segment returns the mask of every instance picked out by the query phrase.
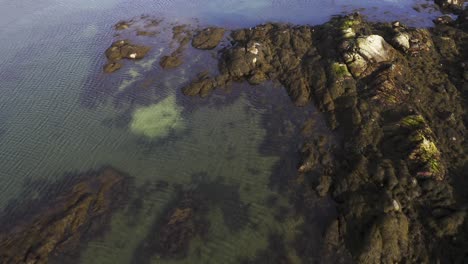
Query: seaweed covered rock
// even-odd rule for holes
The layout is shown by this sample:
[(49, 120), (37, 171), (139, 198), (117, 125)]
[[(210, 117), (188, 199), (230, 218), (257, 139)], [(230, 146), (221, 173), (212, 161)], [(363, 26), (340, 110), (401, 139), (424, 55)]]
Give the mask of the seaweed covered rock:
[(106, 168), (99, 171), (86, 173), (77, 177), (77, 181), (71, 186), (57, 192), (49, 192), (47, 198), (41, 204), (33, 206), (33, 212), (29, 212), (13, 219), (5, 219), (0, 232), (0, 259), (2, 263), (49, 263), (50, 259), (60, 254), (76, 251), (81, 243), (86, 237), (94, 234), (88, 232), (99, 232), (109, 221), (111, 212), (119, 205), (126, 193), (128, 181), (121, 173), (111, 168)]
[(225, 31), (223, 28), (211, 27), (202, 30), (195, 35), (192, 41), (192, 46), (198, 49), (207, 50), (213, 49), (216, 48), (222, 39), (224, 35)]
[(393, 133), (398, 137), (405, 137), (405, 140), (399, 140), (400, 144), (407, 144), (405, 148), (409, 150), (407, 153), (408, 157), (407, 159), (410, 167), (415, 174), (420, 177), (433, 177), (438, 180), (442, 180), (445, 175), (445, 167), (441, 160), (441, 154), (436, 145), (434, 135), (424, 119), (421, 115), (409, 115), (400, 120), (397, 124), (398, 132), (388, 132)]

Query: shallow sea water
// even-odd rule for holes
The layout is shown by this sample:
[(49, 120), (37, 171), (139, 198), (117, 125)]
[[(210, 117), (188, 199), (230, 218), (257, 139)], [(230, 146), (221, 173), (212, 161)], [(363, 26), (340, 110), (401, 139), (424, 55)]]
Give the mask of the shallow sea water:
[[(252, 1), (166, 0), (162, 1), (72, 0), (0, 1), (0, 170), (0, 210), (21, 193), (29, 193), (30, 197), (39, 196), (47, 184), (63, 177), (68, 173), (84, 171), (106, 165), (114, 166), (135, 178), (135, 189), (128, 207), (116, 214), (107, 234), (90, 242), (83, 250), (81, 263), (135, 263), (137, 249), (166, 205), (174, 198), (176, 185), (188, 187), (202, 183), (215, 182), (234, 190), (233, 198), (249, 206), (248, 220), (237, 230), (233, 231), (225, 223), (223, 209), (215, 206), (209, 210), (210, 230), (206, 240), (194, 239), (187, 258), (178, 260), (164, 260), (154, 256), (147, 263), (238, 263), (240, 257), (253, 257), (258, 251), (267, 248), (269, 234), (280, 234), (290, 243), (303, 220), (292, 216), (280, 222), (275, 216), (280, 208), (288, 207), (287, 199), (279, 194), (282, 182), (296, 170), (299, 161), (295, 151), (302, 141), (300, 134), (301, 122), (313, 116), (316, 120), (316, 133), (328, 133), (314, 108), (295, 108), (283, 88), (273, 84), (251, 87), (244, 84), (235, 85), (229, 93), (218, 91), (208, 98), (185, 98), (179, 89), (210, 61), (216, 53), (202, 53), (188, 48), (184, 65), (177, 70), (163, 71), (158, 64), (159, 58), (170, 52), (170, 28), (172, 24), (215, 25), (236, 28), (271, 21), (316, 24), (324, 22), (334, 15), (359, 9), (371, 19), (390, 21), (399, 19), (413, 26), (430, 26), (438, 12), (428, 1), (380, 1), (376, 7), (375, 1), (263, 0)], [(120, 20), (138, 17), (143, 13), (163, 20), (158, 37), (133, 37), (137, 43), (151, 44), (154, 48), (145, 59), (136, 63), (126, 63), (124, 68), (112, 75), (102, 74), (103, 52), (115, 38), (112, 25)], [(318, 200), (318, 219), (326, 219), (333, 214), (333, 205), (326, 199)], [(163, 190), (138, 192), (146, 186), (152, 186), (161, 181), (167, 182), (169, 187)], [(278, 206), (272, 208), (266, 201), (273, 196), (279, 196)], [(144, 205), (132, 208), (132, 199), (141, 199)], [(40, 184), (24, 185), (31, 179), (41, 179)], [(238, 219), (234, 209), (230, 218)], [(154, 117), (168, 118), (165, 123)], [(323, 224), (318, 220), (318, 231)], [(126, 34), (134, 35), (130, 29)]]

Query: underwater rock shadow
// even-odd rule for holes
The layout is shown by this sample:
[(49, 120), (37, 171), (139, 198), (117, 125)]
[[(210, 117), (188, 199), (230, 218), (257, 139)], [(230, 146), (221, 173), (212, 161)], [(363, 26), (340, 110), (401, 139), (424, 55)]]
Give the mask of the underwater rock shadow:
[(162, 214), (155, 219), (146, 238), (142, 240), (133, 255), (132, 263), (149, 263), (153, 257), (172, 259), (182, 259), (187, 257), (189, 247), (193, 238), (198, 237), (205, 241), (210, 227), (210, 223), (207, 217), (207, 213), (214, 208), (220, 208), (222, 212), (225, 225), (233, 232), (239, 231), (247, 225), (249, 220), (248, 211), (249, 206), (240, 201), (239, 192), (239, 186), (225, 185), (220, 177), (212, 181), (206, 172), (192, 174), (192, 183), (185, 186), (175, 186), (176, 195), (166, 206)]

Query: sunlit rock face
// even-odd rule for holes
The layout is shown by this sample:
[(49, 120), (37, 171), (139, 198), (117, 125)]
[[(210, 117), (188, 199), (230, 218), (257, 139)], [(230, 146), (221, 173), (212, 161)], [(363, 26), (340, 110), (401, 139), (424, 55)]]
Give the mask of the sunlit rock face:
[(176, 104), (176, 100), (175, 96), (170, 96), (160, 102), (152, 105), (140, 107), (135, 110), (132, 115), (132, 120), (130, 124), (130, 130), (137, 135), (143, 136), (149, 139), (159, 139), (167, 136), (172, 132), (182, 131), (185, 127), (182, 116), (181, 117), (182, 108)]
[(379, 63), (387, 62), (392, 60), (394, 56), (395, 51), (381, 36), (377, 35), (370, 35), (368, 36), (363, 36), (356, 39), (355, 45), (351, 51), (344, 53), (344, 58), (347, 63), (350, 70), (352, 74), (356, 77), (364, 77), (375, 71), (379, 67)]

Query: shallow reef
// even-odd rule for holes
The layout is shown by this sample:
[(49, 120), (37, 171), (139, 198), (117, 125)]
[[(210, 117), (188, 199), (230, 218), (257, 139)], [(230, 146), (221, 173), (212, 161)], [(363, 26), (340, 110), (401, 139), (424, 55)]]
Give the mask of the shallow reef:
[(155, 220), (150, 230), (135, 252), (133, 260), (133, 263), (150, 263), (151, 259), (155, 257), (159, 259), (180, 259), (185, 257), (189, 254), (190, 243), (196, 238), (205, 241), (210, 228), (210, 224), (208, 213), (217, 208), (221, 209), (223, 217), (224, 223), (232, 232), (236, 232), (245, 227), (249, 219), (249, 205), (242, 202), (240, 198), (238, 186), (226, 184), (219, 179), (215, 180), (207, 180), (204, 172), (194, 175), (193, 183), (188, 186), (179, 186), (176, 195), (173, 200), (169, 202), (163, 214)]
[[(112, 213), (124, 203), (128, 193), (129, 178), (122, 173), (110, 167), (106, 167), (96, 171), (91, 171), (78, 175), (67, 177), (65, 181), (51, 184), (41, 197), (30, 200), (12, 204), (14, 209), (10, 211), (6, 210), (2, 215), (2, 223), (0, 231), (0, 263), (74, 263), (78, 261), (80, 244), (104, 232), (109, 223)], [(25, 206), (17, 208), (18, 204), (22, 204)]]

